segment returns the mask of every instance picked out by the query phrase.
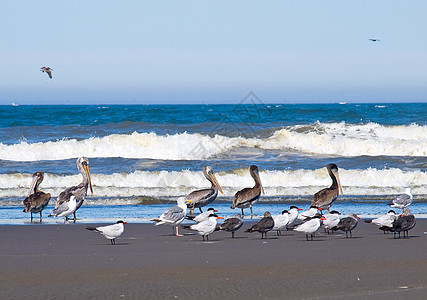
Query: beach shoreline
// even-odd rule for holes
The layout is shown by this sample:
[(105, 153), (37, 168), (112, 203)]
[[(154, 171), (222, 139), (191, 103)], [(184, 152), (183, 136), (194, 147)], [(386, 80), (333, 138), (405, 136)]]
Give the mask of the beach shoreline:
[(410, 296), (414, 299), (423, 299), (427, 283), (427, 239), (424, 231), (427, 227), (427, 219), (417, 220), (417, 226), (409, 232), (409, 238), (394, 239), (392, 234), (384, 234), (373, 225), (361, 221), (354, 231), (352, 239), (345, 239), (342, 233), (328, 235), (319, 230), (314, 241), (306, 242), (305, 235), (292, 231), (286, 231), (281, 237), (270, 231), (268, 239), (262, 240), (260, 234), (243, 232), (253, 223), (247, 220), (234, 239), (227, 232), (213, 232), (209, 242), (202, 242), (201, 237), (179, 228), (185, 237), (172, 237), (172, 228), (168, 226), (154, 226), (150, 224), (127, 224), (123, 235), (117, 239), (117, 245), (110, 245), (110, 241), (98, 234), (85, 230), (87, 224), (0, 226), (2, 239), (0, 283), (3, 299), (14, 299), (28, 297), (39, 299), (50, 299), (62, 297), (69, 299), (85, 298), (170, 299), (230, 299), (238, 297), (244, 299), (312, 299), (349, 298), (394, 299)]

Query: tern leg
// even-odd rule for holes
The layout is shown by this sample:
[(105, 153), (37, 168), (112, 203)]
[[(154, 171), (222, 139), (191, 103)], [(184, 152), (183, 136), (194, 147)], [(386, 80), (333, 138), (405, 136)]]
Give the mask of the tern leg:
[(76, 212), (73, 213), (74, 217), (74, 223), (75, 223), (77, 219), (76, 216)]
[(309, 239), (308, 238), (308, 234), (306, 234), (306, 238), (307, 242)]

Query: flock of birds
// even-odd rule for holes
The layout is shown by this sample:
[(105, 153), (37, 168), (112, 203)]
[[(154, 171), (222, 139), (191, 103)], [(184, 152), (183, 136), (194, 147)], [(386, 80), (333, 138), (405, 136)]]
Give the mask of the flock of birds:
[[(223, 192), (211, 167), (205, 166), (202, 173), (211, 184), (210, 188), (198, 190), (178, 199), (177, 205), (169, 208), (159, 217), (151, 220), (157, 225), (172, 225), (174, 235), (179, 236), (179, 226), (186, 219), (193, 220), (194, 224), (181, 225), (184, 229), (191, 230), (201, 235), (204, 241), (209, 239), (209, 235), (215, 231), (221, 230), (231, 232), (233, 239), (236, 231), (242, 227), (243, 223), (244, 209), (249, 207), (251, 216), (253, 219), (253, 206), (264, 192), (257, 165), (250, 165), (249, 172), (255, 183), (253, 187), (240, 190), (234, 196), (231, 209), (240, 208), (241, 212), (219, 224), (217, 220), (224, 219), (217, 215), (215, 209), (211, 208), (203, 212), (202, 207), (208, 206), (217, 198), (218, 192)], [(261, 219), (245, 231), (261, 233), (261, 238), (266, 238), (269, 231), (276, 231), (279, 236), (282, 230), (292, 229), (296, 231), (305, 233), (307, 241), (315, 238), (315, 233), (323, 224), (325, 231), (329, 233), (339, 230), (345, 232), (346, 236), (352, 238), (352, 230), (357, 226), (359, 217), (351, 212), (347, 217), (341, 218), (338, 211), (330, 211), (330, 207), (342, 192), (337, 164), (328, 164), (326, 167), (332, 182), (331, 186), (323, 189), (313, 195), (310, 207), (307, 211), (299, 213), (302, 209), (292, 205), (289, 210), (283, 210), (280, 215), (273, 216), (267, 211)], [(64, 222), (68, 222), (68, 217), (73, 214), (76, 223), (76, 212), (82, 205), (89, 189), (93, 194), (88, 158), (81, 157), (77, 159), (77, 167), (82, 176), (82, 182), (75, 186), (70, 187), (61, 192), (57, 198), (55, 208), (51, 211), (49, 216), (64, 217)], [(400, 233), (403, 232), (404, 237), (408, 235), (408, 231), (415, 226), (415, 219), (408, 207), (412, 202), (412, 196), (408, 188), (405, 193), (396, 197), (390, 205), (394, 208), (399, 208), (403, 210), (398, 216), (392, 209), (385, 215), (373, 220), (364, 220), (366, 222), (378, 225), (383, 232), (392, 232), (400, 238)], [(39, 213), (42, 222), (42, 212), (48, 204), (51, 197), (50, 193), (45, 193), (39, 190), (39, 186), (43, 179), (43, 172), (34, 172), (29, 195), (23, 202), (25, 207), (23, 211), (31, 214), (31, 222), (33, 218), (33, 213)], [(114, 244), (116, 238), (122, 234), (126, 223), (120, 220), (116, 224), (98, 227), (86, 227), (88, 229), (102, 234)], [(199, 208), (200, 214), (194, 215), (195, 208)], [(327, 214), (322, 213), (327, 210)]]

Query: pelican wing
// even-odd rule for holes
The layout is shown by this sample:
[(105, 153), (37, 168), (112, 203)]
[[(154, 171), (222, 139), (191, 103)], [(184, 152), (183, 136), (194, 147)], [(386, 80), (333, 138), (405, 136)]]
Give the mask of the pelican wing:
[(234, 197), (235, 201), (237, 207), (244, 205), (248, 205), (259, 198), (261, 194), (261, 190), (260, 189), (248, 188), (244, 188), (236, 193)]
[(315, 194), (314, 195), (312, 199), (311, 206), (313, 206), (321, 208), (328, 206), (337, 199), (338, 195), (338, 189), (334, 189), (326, 188), (321, 190)]

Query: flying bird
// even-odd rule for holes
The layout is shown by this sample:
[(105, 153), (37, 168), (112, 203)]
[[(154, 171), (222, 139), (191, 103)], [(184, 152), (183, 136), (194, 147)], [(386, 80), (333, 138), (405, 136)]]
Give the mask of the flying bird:
[(233, 203), (231, 209), (237, 208), (241, 208), (242, 212), (242, 216), (244, 215), (243, 210), (245, 208), (250, 207), (251, 219), (253, 216), (253, 212), (252, 207), (259, 199), (262, 191), (263, 195), (264, 193), (263, 187), (260, 179), (258, 167), (255, 165), (251, 165), (249, 168), (250, 176), (254, 179), (255, 183), (254, 187), (250, 188), (245, 188), (237, 192), (234, 196)]
[(372, 42), (377, 42), (381, 40), (374, 38), (373, 38), (369, 38), (368, 40)]
[(48, 204), (51, 197), (50, 193), (45, 193), (39, 190), (38, 188), (44, 177), (44, 172), (35, 172), (32, 176), (33, 179), (30, 188), (30, 192), (28, 196), (23, 201), (25, 208), (23, 212), (31, 212), (31, 223), (33, 219), (33, 213), (40, 213), (40, 223), (42, 220), (42, 212)]
[(122, 220), (118, 220), (115, 224), (104, 226), (96, 227), (86, 227), (87, 230), (89, 230), (100, 233), (101, 234), (108, 239), (110, 239), (111, 244), (114, 245), (116, 244), (115, 239), (120, 236), (121, 236), (124, 231), (124, 224), (128, 224)]
[(43, 67), (39, 70), (43, 73), (44, 72), (46, 72), (50, 79), (51, 77), (52, 79), (52, 72), (50, 72), (54, 70), (49, 67), (45, 67), (45, 66)]

